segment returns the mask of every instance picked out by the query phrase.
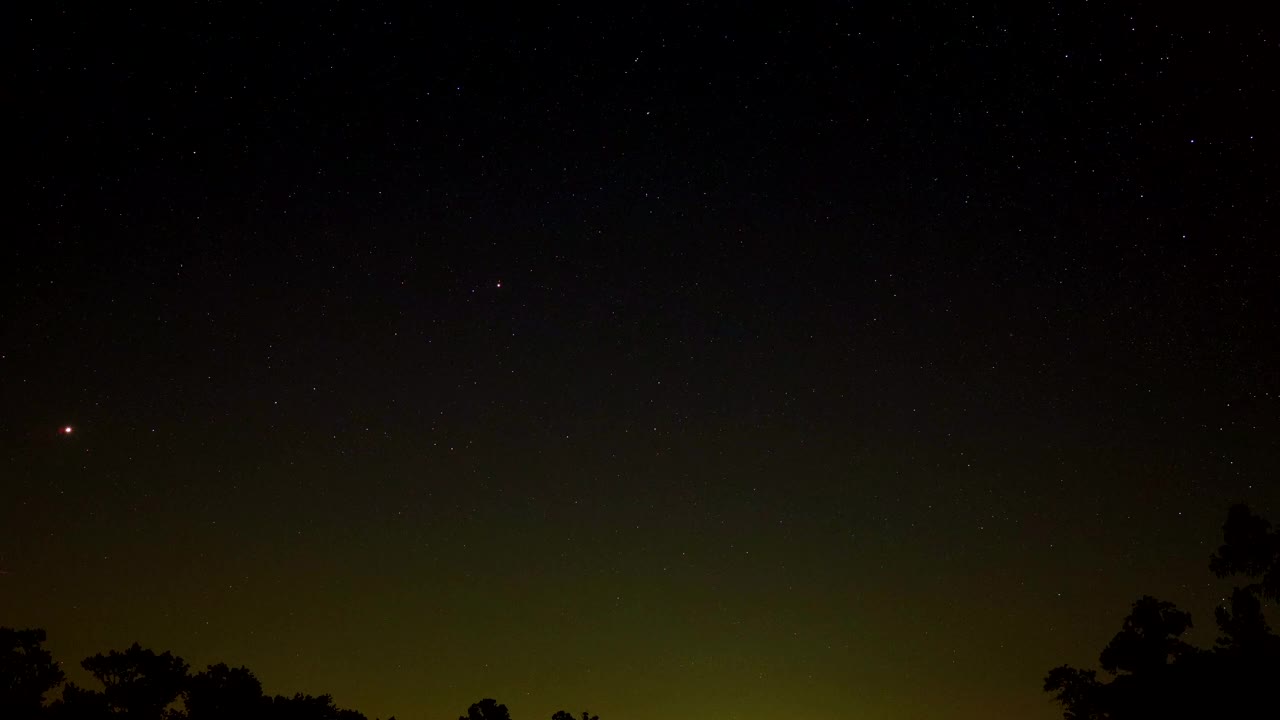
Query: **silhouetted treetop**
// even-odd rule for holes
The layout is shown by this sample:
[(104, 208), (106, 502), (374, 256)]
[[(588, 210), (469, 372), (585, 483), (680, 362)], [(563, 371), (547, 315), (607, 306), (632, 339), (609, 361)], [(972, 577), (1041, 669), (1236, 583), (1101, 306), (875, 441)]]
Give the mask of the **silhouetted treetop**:
[(510, 716), (507, 708), (504, 704), (498, 704), (494, 699), (486, 698), (469, 706), (466, 716), (460, 716), (459, 720), (510, 720)]
[[(570, 713), (564, 710), (560, 710), (553, 714), (551, 720), (575, 720), (574, 716)], [(598, 716), (592, 715), (584, 710), (581, 716), (581, 720), (599, 720)]]
[(1098, 681), (1094, 670), (1083, 670), (1064, 665), (1050, 671), (1045, 679), (1043, 687), (1044, 692), (1057, 693), (1055, 700), (1064, 707), (1064, 720), (1089, 720), (1104, 717), (1101, 709), (1103, 684)]
[(1223, 526), (1224, 543), (1210, 559), (1210, 570), (1219, 577), (1240, 575), (1253, 579), (1260, 579), (1259, 590), (1263, 596), (1280, 603), (1280, 531), (1272, 531), (1270, 521), (1253, 514), (1246, 505), (1235, 505), (1230, 508), (1227, 519)]
[(1271, 597), (1277, 573), (1277, 537), (1269, 523), (1242, 506), (1231, 507), (1223, 528), (1224, 544), (1210, 559), (1210, 569), (1219, 576), (1242, 575), (1264, 581), (1233, 589), (1228, 606), (1216, 608), (1215, 617), (1221, 634), (1212, 650), (1199, 650), (1180, 639), (1192, 625), (1191, 616), (1171, 604), (1146, 595), (1135, 602), (1121, 629), (1102, 651), (1098, 662), (1113, 679), (1101, 682), (1094, 671), (1061, 666), (1049, 671), (1043, 687), (1062, 706), (1065, 720), (1164, 720), (1244, 717), (1268, 707), (1274, 717), (1277, 704), (1273, 689), (1280, 683), (1280, 637), (1272, 633), (1263, 613), (1262, 597)]
[(167, 652), (158, 654), (135, 643), (124, 652), (110, 651), (107, 655), (97, 654), (86, 659), (80, 664), (105, 686), (102, 695), (113, 712), (142, 720), (159, 720), (168, 706), (174, 702), (185, 687), (188, 667), (184, 660)]
[(330, 695), (326, 694), (318, 696), (296, 694), (292, 697), (276, 696), (271, 701), (271, 717), (276, 720), (367, 720), (363, 714), (354, 710), (340, 709), (334, 704)]
[(1229, 607), (1218, 607), (1215, 612), (1215, 617), (1222, 634), (1215, 644), (1220, 650), (1250, 653), (1265, 649), (1266, 644), (1280, 639), (1272, 633), (1263, 613), (1261, 601), (1255, 593), (1245, 588), (1234, 588)]
[(45, 694), (64, 681), (64, 673), (43, 645), (46, 639), (45, 631), (41, 629), (14, 630), (3, 626), (0, 630), (0, 717), (16, 718), (34, 715), (43, 706)]
[(191, 677), (187, 684), (184, 701), (188, 720), (221, 720), (225, 718), (242, 718), (249, 720), (265, 716), (269, 700), (264, 696), (261, 683), (246, 667), (230, 668), (224, 664), (210, 665), (206, 670)]
[(1171, 603), (1144, 596), (1134, 603), (1130, 614), (1124, 621), (1122, 630), (1114, 636), (1100, 655), (1100, 663), (1103, 669), (1113, 674), (1120, 672), (1136, 673), (1155, 668), (1177, 660), (1194, 649), (1178, 638), (1193, 625), (1190, 614), (1179, 610)]
[[(45, 706), (43, 696), (65, 680), (62, 671), (43, 647), (44, 631), (0, 628), (0, 720), (118, 720), (125, 717), (129, 720), (368, 720), (361, 712), (337, 707), (329, 695), (266, 696), (254, 674), (245, 667), (232, 668), (224, 664), (209, 665), (205, 671), (190, 676), (186, 662), (169, 652), (158, 654), (135, 643), (129, 649), (90, 656), (81, 664), (103, 687), (98, 691), (65, 682), (59, 698)], [(484, 719), (506, 717), (495, 713)]]

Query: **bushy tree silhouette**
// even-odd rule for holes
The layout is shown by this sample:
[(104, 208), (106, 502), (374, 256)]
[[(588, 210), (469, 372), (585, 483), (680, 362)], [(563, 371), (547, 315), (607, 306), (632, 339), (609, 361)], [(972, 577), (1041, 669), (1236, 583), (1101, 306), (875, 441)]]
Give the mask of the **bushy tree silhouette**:
[(53, 659), (51, 653), (42, 647), (46, 637), (45, 631), (40, 629), (17, 630), (10, 628), (0, 628), (0, 718), (21, 718), (34, 717), (40, 713), (44, 703), (44, 695), (64, 681), (64, 673)]
[(293, 697), (276, 696), (272, 699), (270, 717), (274, 720), (366, 720), (366, 716), (356, 711), (337, 708), (330, 695), (313, 696), (296, 693)]
[(1263, 613), (1263, 601), (1280, 599), (1275, 585), (1280, 574), (1280, 533), (1273, 532), (1269, 523), (1240, 505), (1231, 508), (1223, 528), (1224, 543), (1210, 559), (1210, 569), (1220, 577), (1240, 575), (1259, 581), (1233, 590), (1228, 606), (1216, 608), (1215, 617), (1221, 634), (1212, 650), (1197, 649), (1180, 638), (1192, 625), (1191, 615), (1148, 595), (1135, 602), (1121, 629), (1101, 652), (1099, 663), (1112, 680), (1100, 682), (1095, 671), (1062, 666), (1049, 671), (1043, 686), (1062, 706), (1065, 720), (1105, 720), (1243, 717), (1252, 709), (1276, 708), (1273, 689), (1280, 677), (1280, 637), (1271, 632)]
[(460, 716), (459, 720), (510, 720), (510, 716), (506, 706), (498, 703), (494, 699), (486, 698), (469, 706), (466, 716)]
[[(81, 665), (102, 684), (103, 690), (91, 690), (69, 682), (62, 686), (61, 697), (45, 706), (45, 695), (66, 679), (49, 653), (41, 647), (46, 635), (41, 629), (19, 630), (0, 628), (0, 720), (269, 720), (368, 720), (361, 712), (337, 707), (329, 695), (266, 696), (258, 679), (246, 668), (217, 664), (190, 676), (186, 662), (169, 652), (158, 654), (135, 643), (123, 652), (114, 651), (85, 658)], [(483, 718), (506, 718), (496, 713)]]
[(104, 694), (83, 688), (69, 682), (63, 688), (62, 696), (49, 707), (48, 714), (58, 720), (103, 720), (116, 717)]
[[(560, 710), (553, 714), (551, 720), (575, 720), (574, 716), (570, 713), (564, 710)], [(581, 720), (599, 720), (598, 716), (592, 715), (585, 711), (581, 714)]]
[(1195, 650), (1180, 639), (1181, 635), (1193, 626), (1190, 614), (1178, 610), (1172, 603), (1160, 601), (1150, 596), (1145, 596), (1133, 604), (1132, 612), (1124, 621), (1122, 630), (1115, 635), (1100, 655), (1100, 665), (1109, 673), (1145, 674), (1155, 672)]
[(1210, 558), (1210, 570), (1219, 577), (1242, 576), (1258, 581), (1246, 588), (1250, 592), (1266, 598), (1274, 602), (1280, 602), (1280, 530), (1273, 531), (1270, 523), (1265, 519), (1252, 513), (1246, 505), (1234, 505), (1229, 511), (1227, 520), (1223, 527), (1224, 543)]
[(261, 683), (246, 667), (230, 668), (224, 664), (211, 665), (204, 671), (189, 678), (184, 696), (184, 704), (188, 720), (222, 720), (226, 718), (242, 718), (246, 720), (256, 720), (268, 716), (269, 702), (263, 693)]
[(184, 660), (167, 652), (158, 654), (135, 643), (123, 652), (111, 651), (107, 655), (98, 654), (87, 658), (80, 664), (104, 686), (102, 695), (112, 712), (136, 720), (160, 720), (168, 716), (166, 712), (182, 692), (186, 684), (188, 667)]

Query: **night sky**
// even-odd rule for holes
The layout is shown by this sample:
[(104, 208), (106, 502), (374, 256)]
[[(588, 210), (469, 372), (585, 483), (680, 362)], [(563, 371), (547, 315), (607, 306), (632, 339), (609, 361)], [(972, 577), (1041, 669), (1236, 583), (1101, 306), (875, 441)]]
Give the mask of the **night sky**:
[(8, 221), (0, 265), (0, 625), (42, 628), (74, 680), (82, 657), (135, 642), (205, 664), (248, 665), (271, 693), (332, 693), (339, 705), (403, 720), (454, 718), (480, 697), (497, 697), (520, 720), (587, 708), (606, 720), (832, 718), (1059, 718), (1040, 682), (1054, 665), (1091, 666), (1137, 596), (1151, 593), (1191, 611), (1204, 644), (1224, 585), (1206, 569), (1231, 502), (1280, 521), (1280, 195), (1280, 30), (1264, 19), (1203, 6), (1197, 15), (1135, 13), (1114, 3), (864, 4), (744, 10), (736, 3), (628, 4), (526, 9), (448, 5), (413, 12), (380, 3), (179, 3), (148, 9), (46, 2), (5, 13)]

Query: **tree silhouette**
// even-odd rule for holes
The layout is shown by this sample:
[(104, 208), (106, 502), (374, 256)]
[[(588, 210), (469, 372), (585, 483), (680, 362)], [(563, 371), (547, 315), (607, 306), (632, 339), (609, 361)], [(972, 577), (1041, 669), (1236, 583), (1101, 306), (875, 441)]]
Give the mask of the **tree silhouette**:
[(110, 651), (107, 655), (97, 654), (86, 659), (80, 664), (105, 686), (102, 694), (108, 706), (114, 713), (124, 715), (133, 720), (160, 720), (166, 716), (166, 709), (179, 697), (186, 685), (188, 666), (182, 659), (167, 652), (160, 655), (135, 643), (124, 652)]
[[(169, 652), (158, 654), (135, 643), (123, 652), (113, 651), (88, 657), (81, 664), (104, 686), (102, 690), (87, 689), (69, 682), (62, 686), (61, 697), (45, 706), (43, 696), (66, 679), (58, 665), (42, 646), (46, 633), (41, 629), (21, 630), (0, 627), (0, 720), (203, 720), (368, 720), (361, 712), (337, 707), (330, 695), (265, 696), (260, 681), (246, 667), (231, 668), (225, 664), (209, 665), (205, 671), (189, 676), (186, 662)], [(474, 716), (486, 720), (510, 720), (505, 707), (486, 699), (471, 709)]]
[(113, 710), (103, 693), (79, 687), (73, 683), (67, 683), (63, 688), (61, 698), (53, 703), (48, 709), (48, 714), (58, 720), (103, 720), (115, 717)]
[(1229, 607), (1218, 607), (1215, 612), (1216, 621), (1222, 633), (1215, 646), (1224, 653), (1248, 657), (1263, 656), (1276, 651), (1274, 645), (1280, 638), (1272, 633), (1263, 613), (1261, 601), (1255, 593), (1243, 588), (1234, 588)]
[(481, 700), (477, 703), (472, 704), (468, 709), (467, 715), (460, 716), (459, 720), (510, 720), (510, 716), (507, 708), (504, 704), (499, 704), (493, 699), (487, 698)]
[(1247, 592), (1275, 602), (1280, 602), (1280, 530), (1273, 531), (1269, 522), (1265, 519), (1252, 513), (1246, 505), (1234, 505), (1229, 511), (1227, 520), (1223, 526), (1224, 544), (1210, 557), (1210, 569), (1218, 577), (1242, 576), (1258, 581), (1243, 588)]
[(1103, 694), (1105, 686), (1098, 681), (1094, 670), (1081, 670), (1064, 665), (1050, 670), (1044, 682), (1044, 691), (1057, 693), (1055, 700), (1064, 707), (1064, 720), (1092, 720), (1105, 717)]
[(1146, 596), (1135, 602), (1121, 629), (1102, 651), (1098, 662), (1112, 678), (1109, 683), (1100, 681), (1095, 671), (1062, 666), (1049, 671), (1043, 686), (1063, 708), (1065, 720), (1105, 720), (1243, 717), (1250, 708), (1276, 707), (1272, 689), (1280, 675), (1280, 637), (1271, 632), (1263, 613), (1263, 599), (1279, 599), (1275, 585), (1280, 574), (1280, 533), (1272, 532), (1270, 524), (1239, 504), (1231, 508), (1223, 528), (1224, 543), (1210, 559), (1210, 570), (1220, 577), (1240, 575), (1261, 581), (1234, 589), (1228, 606), (1216, 608), (1215, 617), (1221, 634), (1212, 650), (1197, 649), (1180, 638), (1192, 625), (1191, 616), (1169, 603)]
[(1124, 621), (1122, 630), (1114, 636), (1100, 655), (1100, 665), (1109, 673), (1143, 674), (1156, 672), (1194, 651), (1192, 647), (1180, 639), (1181, 635), (1193, 626), (1190, 614), (1179, 610), (1171, 603), (1145, 596), (1133, 604), (1132, 612)]
[(264, 696), (261, 684), (251, 671), (243, 667), (231, 668), (224, 664), (210, 665), (206, 670), (191, 677), (188, 681), (184, 695), (184, 704), (188, 720), (222, 720), (226, 718), (242, 718), (246, 720), (253, 720), (266, 717), (269, 709), (269, 700)]
[(1200, 651), (1179, 639), (1192, 626), (1190, 615), (1177, 609), (1173, 604), (1145, 596), (1134, 603), (1121, 631), (1114, 636), (1100, 655), (1100, 664), (1114, 679), (1109, 683), (1098, 682), (1095, 672), (1063, 666), (1051, 671), (1045, 681), (1044, 691), (1058, 693), (1058, 701), (1065, 707), (1064, 717), (1071, 719), (1150, 717), (1178, 717), (1173, 712), (1178, 708), (1197, 706), (1200, 702), (1194, 686), (1188, 684), (1188, 671)]
[(273, 720), (367, 720), (366, 716), (354, 710), (337, 708), (329, 694), (317, 696), (295, 694), (292, 698), (278, 695), (271, 699), (270, 716)]
[(41, 629), (17, 630), (3, 626), (0, 630), (0, 717), (18, 719), (38, 716), (42, 708), (45, 694), (64, 681), (64, 673), (46, 649), (42, 645), (46, 639), (45, 631)]
[[(560, 710), (553, 714), (551, 720), (575, 720), (572, 714), (564, 710)], [(585, 711), (581, 715), (581, 720), (599, 720), (598, 716), (592, 715)]]

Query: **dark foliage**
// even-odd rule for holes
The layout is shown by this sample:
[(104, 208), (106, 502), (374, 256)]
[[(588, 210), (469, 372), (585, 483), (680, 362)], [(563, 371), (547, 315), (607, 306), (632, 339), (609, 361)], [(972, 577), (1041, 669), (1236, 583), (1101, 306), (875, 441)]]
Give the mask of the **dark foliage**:
[(1224, 543), (1210, 559), (1210, 570), (1220, 577), (1241, 576), (1259, 581), (1234, 589), (1228, 606), (1216, 608), (1215, 617), (1221, 634), (1212, 650), (1197, 649), (1180, 638), (1192, 625), (1191, 615), (1176, 608), (1173, 604), (1145, 596), (1135, 602), (1121, 629), (1101, 652), (1099, 664), (1112, 677), (1108, 683), (1099, 680), (1095, 671), (1062, 666), (1049, 671), (1043, 686), (1063, 708), (1065, 720), (1108, 720), (1248, 717), (1260, 711), (1266, 716), (1275, 715), (1274, 689), (1280, 678), (1280, 637), (1271, 632), (1263, 614), (1263, 601), (1278, 599), (1276, 584), (1280, 574), (1280, 533), (1273, 532), (1269, 523), (1240, 505), (1231, 508), (1223, 529)]
[[(135, 643), (123, 652), (111, 651), (86, 658), (81, 664), (103, 687), (99, 691), (66, 682), (59, 698), (47, 704), (45, 695), (64, 682), (63, 672), (43, 645), (47, 635), (41, 629), (19, 630), (0, 628), (0, 720), (229, 720), (368, 720), (361, 712), (337, 707), (330, 695), (267, 696), (256, 676), (245, 667), (233, 668), (220, 663), (192, 675), (185, 660), (168, 652), (158, 654)], [(488, 698), (472, 704), (459, 720), (512, 720), (506, 706)], [(569, 712), (561, 710), (551, 720), (576, 720)], [(583, 711), (580, 720), (599, 720), (598, 716)]]
[(296, 694), (292, 697), (276, 696), (271, 700), (269, 717), (275, 720), (366, 720), (365, 716), (357, 711), (337, 708), (328, 694), (316, 696)]
[(101, 694), (112, 713), (138, 720), (160, 720), (166, 716), (166, 711), (182, 693), (187, 680), (188, 665), (182, 659), (167, 652), (159, 655), (135, 643), (123, 652), (111, 651), (106, 655), (98, 654), (85, 659), (81, 664), (105, 687)]
[(35, 715), (43, 705), (45, 694), (61, 683), (64, 678), (63, 672), (53, 660), (52, 655), (41, 646), (46, 638), (45, 631), (40, 629), (18, 630), (0, 627), (0, 717), (13, 718)]
[[(168, 652), (158, 654), (135, 643), (123, 652), (111, 651), (86, 658), (81, 664), (103, 687), (97, 691), (66, 682), (58, 699), (46, 704), (45, 695), (64, 682), (64, 675), (43, 644), (47, 636), (41, 629), (19, 630), (0, 628), (0, 720), (269, 720), (368, 720), (361, 712), (337, 707), (330, 695), (266, 696), (258, 678), (247, 668), (216, 664), (192, 675), (185, 660)], [(487, 697), (471, 705), (459, 720), (511, 720), (507, 706)], [(569, 712), (561, 710), (551, 720), (576, 720)], [(583, 711), (580, 720), (599, 720), (598, 716)]]
[(1273, 531), (1271, 525), (1266, 519), (1252, 514), (1247, 506), (1237, 505), (1230, 509), (1224, 528), (1224, 543), (1210, 559), (1210, 570), (1219, 577), (1241, 576), (1256, 580), (1256, 584), (1249, 587), (1250, 591), (1274, 602), (1280, 602), (1280, 530)]
[(506, 706), (498, 703), (492, 699), (486, 698), (469, 706), (466, 716), (460, 716), (459, 720), (510, 720), (510, 716)]
[(45, 631), (0, 628), (0, 720), (198, 720), (366, 720), (366, 716), (356, 711), (337, 707), (329, 695), (266, 696), (258, 679), (246, 668), (217, 664), (193, 675), (184, 660), (167, 652), (159, 654), (135, 644), (123, 652), (113, 651), (88, 657), (81, 664), (103, 687), (98, 691), (66, 682), (59, 698), (46, 705), (44, 696), (64, 681), (64, 674), (43, 646)]
[(191, 677), (188, 683), (184, 703), (189, 720), (219, 720), (223, 718), (235, 717), (253, 720), (270, 716), (270, 705), (257, 678), (246, 667), (230, 668), (224, 664), (217, 664)]

